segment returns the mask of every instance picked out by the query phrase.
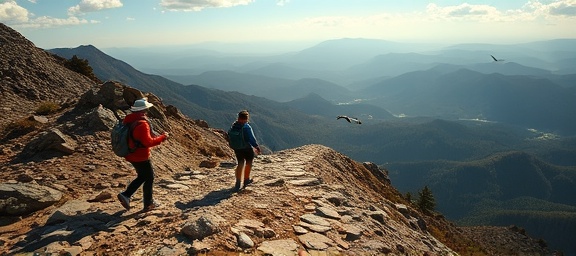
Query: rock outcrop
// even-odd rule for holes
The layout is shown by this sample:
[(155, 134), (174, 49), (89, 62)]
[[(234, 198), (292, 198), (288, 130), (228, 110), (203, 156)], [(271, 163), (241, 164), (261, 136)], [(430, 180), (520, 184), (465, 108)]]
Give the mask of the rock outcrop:
[(62, 197), (62, 193), (59, 191), (52, 188), (31, 183), (0, 183), (0, 216), (13, 215), (27, 215), (57, 203)]

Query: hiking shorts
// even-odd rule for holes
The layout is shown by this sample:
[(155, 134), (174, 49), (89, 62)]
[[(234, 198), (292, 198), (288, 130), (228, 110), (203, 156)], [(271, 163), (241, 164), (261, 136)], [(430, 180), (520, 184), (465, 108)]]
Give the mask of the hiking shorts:
[(236, 157), (238, 163), (241, 163), (245, 161), (251, 163), (253, 160), (255, 155), (254, 151), (251, 146), (250, 148), (240, 149), (236, 149), (234, 150)]

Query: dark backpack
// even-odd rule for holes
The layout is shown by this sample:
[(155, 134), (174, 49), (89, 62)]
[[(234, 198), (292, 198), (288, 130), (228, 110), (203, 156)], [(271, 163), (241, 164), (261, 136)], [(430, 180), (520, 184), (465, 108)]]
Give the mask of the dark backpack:
[[(111, 131), (111, 139), (112, 149), (117, 156), (124, 157), (129, 154), (135, 151), (136, 147), (132, 148), (129, 145), (129, 138), (136, 142), (132, 136), (132, 131), (138, 122), (134, 122), (126, 124), (124, 124), (120, 119), (114, 126)], [(136, 145), (139, 143), (135, 143)]]
[(229, 144), (232, 149), (243, 149), (248, 147), (248, 144), (246, 140), (244, 135), (244, 131), (243, 127), (238, 128), (238, 127), (233, 125), (228, 131), (228, 136)]

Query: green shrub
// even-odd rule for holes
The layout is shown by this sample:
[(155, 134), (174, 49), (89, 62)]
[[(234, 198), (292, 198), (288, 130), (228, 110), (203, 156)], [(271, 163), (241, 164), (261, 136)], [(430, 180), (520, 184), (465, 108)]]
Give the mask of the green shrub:
[(69, 69), (76, 72), (86, 76), (92, 80), (99, 83), (101, 82), (96, 76), (93, 72), (93, 69), (89, 64), (88, 60), (79, 58), (75, 55), (70, 59), (64, 61), (64, 66)]
[(44, 101), (46, 102), (42, 102), (35, 111), (36, 114), (41, 115), (46, 115), (51, 114), (57, 112), (60, 108), (59, 104), (52, 102)]

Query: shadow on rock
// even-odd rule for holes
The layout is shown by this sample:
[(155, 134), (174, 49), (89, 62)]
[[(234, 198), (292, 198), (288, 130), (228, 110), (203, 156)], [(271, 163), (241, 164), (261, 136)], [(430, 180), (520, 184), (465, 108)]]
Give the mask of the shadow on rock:
[(233, 193), (233, 189), (229, 188), (225, 188), (227, 189), (216, 190), (218, 191), (212, 191), (204, 196), (202, 199), (196, 200), (192, 200), (192, 201), (185, 204), (183, 203), (178, 202), (176, 203), (176, 207), (182, 210), (198, 207), (208, 206), (212, 206), (217, 204), (221, 202), (221, 201), (225, 199), (230, 198)]
[(42, 227), (34, 229), (27, 234), (25, 239), (19, 242), (12, 248), (13, 252), (19, 253), (26, 252), (33, 252), (38, 250), (55, 242), (66, 241), (69, 245), (73, 245), (83, 238), (97, 233), (101, 231), (105, 231), (109, 232), (113, 230), (113, 227), (122, 222), (123, 218), (121, 217), (122, 211), (112, 214), (104, 212), (96, 212), (73, 216), (68, 216), (66, 220), (52, 221), (48, 220), (46, 225)]

